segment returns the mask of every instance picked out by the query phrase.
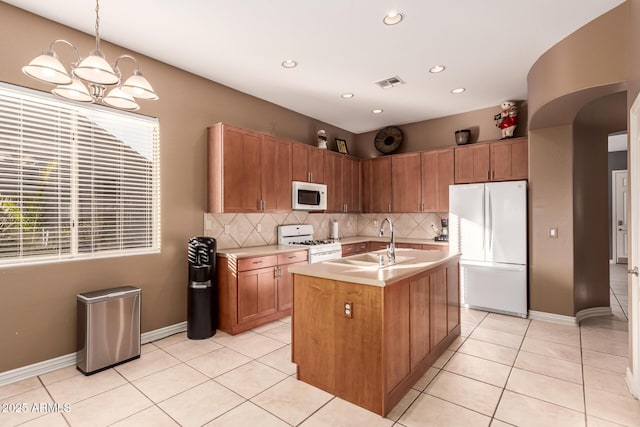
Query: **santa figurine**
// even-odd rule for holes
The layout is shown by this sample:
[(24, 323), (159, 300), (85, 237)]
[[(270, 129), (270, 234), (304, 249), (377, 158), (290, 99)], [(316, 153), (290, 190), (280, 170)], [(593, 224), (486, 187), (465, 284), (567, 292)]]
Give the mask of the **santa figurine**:
[(506, 101), (501, 104), (501, 112), (495, 115), (494, 119), (496, 122), (496, 126), (501, 129), (502, 139), (513, 138), (514, 131), (517, 125), (517, 108), (514, 102), (510, 101)]
[(327, 149), (327, 139), (325, 130), (319, 130), (317, 133), (317, 147), (323, 149)]

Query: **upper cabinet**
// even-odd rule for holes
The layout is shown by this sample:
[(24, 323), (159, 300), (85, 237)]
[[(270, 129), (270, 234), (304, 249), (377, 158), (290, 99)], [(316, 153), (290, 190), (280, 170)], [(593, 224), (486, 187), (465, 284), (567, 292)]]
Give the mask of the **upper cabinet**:
[(219, 123), (208, 129), (208, 211), (212, 213), (233, 212), (282, 212), (291, 210), (292, 153), (292, 142)]
[(422, 212), (422, 204), (421, 195), (422, 191), (421, 168), (421, 153), (402, 154), (391, 156), (391, 184), (392, 212)]
[(298, 143), (294, 143), (292, 147), (293, 164), (292, 165), (292, 176), (294, 181), (321, 183), (325, 183), (324, 164), (323, 154), (326, 150), (319, 149), (310, 145)]
[(348, 213), (352, 213), (361, 212), (361, 183), (360, 160), (356, 158), (343, 156), (342, 158), (343, 198), (344, 208), (343, 212)]
[(363, 211), (379, 213), (391, 212), (392, 208), (392, 185), (391, 181), (392, 177), (392, 157), (379, 157), (362, 161), (362, 195)]
[(476, 144), (455, 148), (455, 183), (465, 183), (527, 179), (528, 175), (528, 138), (516, 138), (514, 139), (502, 140), (490, 143)]
[(448, 212), (449, 208), (449, 185), (454, 184), (454, 148), (440, 150), (428, 151), (421, 153), (422, 160), (421, 164), (422, 188), (422, 212)]
[(344, 208), (343, 197), (343, 187), (342, 154), (334, 153), (323, 149), (323, 158), (325, 182), (327, 186), (327, 212), (343, 212)]

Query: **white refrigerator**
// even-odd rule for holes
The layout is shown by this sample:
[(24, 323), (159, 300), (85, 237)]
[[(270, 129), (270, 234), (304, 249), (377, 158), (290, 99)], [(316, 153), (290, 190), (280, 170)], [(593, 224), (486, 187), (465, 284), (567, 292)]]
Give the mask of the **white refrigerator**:
[(450, 204), (449, 221), (449, 237), (451, 250), (462, 252), (460, 264), (461, 300), (463, 305), (480, 309), (523, 317), (527, 318), (527, 204), (526, 181), (511, 181), (505, 182), (453, 185), (449, 187)]

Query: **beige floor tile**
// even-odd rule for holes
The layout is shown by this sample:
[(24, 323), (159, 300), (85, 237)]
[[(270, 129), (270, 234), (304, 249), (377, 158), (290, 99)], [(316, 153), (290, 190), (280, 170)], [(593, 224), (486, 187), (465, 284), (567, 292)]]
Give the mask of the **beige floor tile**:
[(234, 335), (230, 335), (222, 331), (218, 330), (214, 336), (209, 339), (219, 344), (224, 346), (228, 346), (233, 343), (235, 343), (255, 336), (258, 335), (251, 331), (247, 331), (239, 334)]
[(47, 389), (55, 401), (61, 403), (74, 403), (88, 398), (123, 385), (127, 382), (125, 379), (113, 369), (109, 369), (90, 376), (78, 375), (48, 385)]
[(518, 349), (522, 343), (523, 337), (522, 335), (517, 335), (501, 331), (485, 328), (481, 325), (476, 328), (470, 336), (471, 338), (513, 348)]
[(212, 420), (244, 402), (243, 398), (217, 383), (213, 379), (170, 398), (159, 404), (160, 408), (168, 414), (182, 426), (200, 426)]
[(258, 334), (253, 334), (253, 336), (248, 337), (248, 338), (233, 342), (227, 345), (227, 347), (254, 359), (258, 358), (272, 352), (277, 349), (285, 346), (287, 344)]
[(523, 370), (517, 368), (513, 368), (506, 386), (506, 389), (538, 399), (577, 411), (584, 412), (584, 398), (583, 387), (577, 384), (543, 375)]
[(532, 320), (526, 335), (528, 337), (578, 347), (580, 346), (580, 332), (579, 327), (562, 325), (550, 322), (536, 320)]
[(521, 347), (521, 351), (524, 351), (541, 355), (569, 361), (576, 363), (581, 363), (581, 350), (579, 347), (556, 343), (526, 336)]
[(495, 416), (496, 419), (514, 425), (522, 427), (549, 427), (553, 426), (572, 427), (580, 427), (585, 425), (585, 417), (583, 413), (575, 411), (543, 401), (506, 390), (505, 390), (498, 406)]
[(465, 377), (444, 371), (442, 371), (426, 389), (425, 393), (489, 416), (492, 416), (502, 393), (502, 388), (491, 385)]
[(148, 343), (141, 346), (141, 355), (142, 355), (155, 351), (157, 351), (159, 348), (152, 343)]
[(31, 390), (37, 389), (43, 387), (37, 377), (32, 377), (6, 385), (0, 387), (0, 400), (8, 398), (12, 396), (24, 393)]
[(367, 426), (368, 427), (388, 427), (394, 424), (393, 420), (383, 418), (376, 414), (344, 400), (336, 397), (304, 421), (300, 426), (305, 427), (321, 427), (330, 426), (353, 427)]
[[(77, 369), (76, 365), (73, 365), (44, 374), (40, 375), (39, 377), (42, 382), (45, 386), (61, 380), (69, 378), (75, 376), (79, 376), (84, 375)], [(0, 391), (0, 397), (1, 395), (1, 389)]]
[(284, 324), (278, 320), (265, 324), (252, 329), (251, 328), (251, 332), (262, 334), (267, 331), (280, 326)]
[(252, 361), (244, 365), (222, 375), (217, 377), (216, 381), (247, 399), (249, 399), (286, 378), (288, 375), (256, 361)]
[(606, 328), (592, 327), (582, 327), (581, 330), (582, 344), (584, 347), (585, 341), (596, 341), (600, 340), (607, 341), (614, 341), (622, 343), (627, 343), (629, 339), (628, 331), (624, 330), (618, 330)]
[[(623, 357), (628, 357), (629, 354), (628, 341), (620, 342), (617, 338), (595, 337), (590, 334), (583, 334), (582, 339), (582, 348)], [(614, 333), (617, 331), (612, 331), (610, 332)]]
[(517, 317), (493, 313), (490, 313), (480, 324), (481, 327), (505, 332), (517, 335), (524, 335), (529, 325), (530, 320)]
[(624, 396), (630, 397), (631, 395), (626, 383), (624, 374), (614, 372), (589, 366), (584, 366), (583, 369), (585, 387), (588, 387), (606, 391)]
[(130, 384), (125, 385), (72, 405), (71, 409), (65, 416), (71, 426), (81, 426), (96, 427), (109, 425), (152, 406), (152, 402)]
[(208, 427), (239, 427), (244, 426), (267, 427), (288, 427), (289, 425), (263, 409), (248, 401), (247, 401), (205, 425)]
[(290, 377), (272, 387), (255, 397), (251, 399), (252, 402), (271, 413), (292, 425), (297, 425), (329, 401), (333, 396), (319, 389), (297, 380), (292, 377)]
[(289, 316), (285, 317), (278, 320), (281, 321), (281, 322), (290, 324), (292, 320), (291, 317), (292, 316)]
[(467, 337), (459, 336), (451, 343), (447, 349), (456, 352), (460, 347), (465, 341)]
[[(68, 427), (68, 424), (61, 413), (50, 413), (50, 414), (39, 417), (19, 425), (22, 427)], [(0, 426), (2, 423), (0, 420)], [(0, 418), (2, 418), (1, 414)]]
[(590, 427), (619, 427), (623, 425), (616, 423), (615, 423), (599, 418), (589, 415), (587, 415), (587, 426)]
[(441, 370), (437, 368), (429, 367), (423, 376), (414, 384), (412, 388), (418, 391), (423, 391)]
[(504, 387), (508, 379), (511, 368), (505, 365), (495, 362), (473, 356), (460, 353), (456, 353), (449, 362), (445, 368), (446, 371), (455, 373), (487, 383), (500, 387)]
[(477, 324), (472, 324), (464, 322), (461, 322), (461, 331), (460, 336), (464, 337), (468, 337), (477, 327)]
[(164, 347), (163, 350), (180, 360), (184, 362), (195, 358), (221, 348), (221, 345), (213, 341), (204, 339), (206, 340), (185, 340), (169, 346)]
[(422, 393), (399, 420), (399, 424), (409, 427), (435, 426), (444, 427), (461, 427), (488, 426), (491, 419), (486, 416), (432, 396)]
[(619, 321), (609, 317), (596, 317), (583, 320), (580, 324), (580, 328), (601, 328), (614, 330), (621, 331), (628, 331), (628, 321)]
[(291, 332), (291, 324), (283, 324), (279, 322), (280, 325), (266, 331), (261, 334), (263, 335), (281, 342), (288, 344), (290, 344), (292, 339)]
[(297, 365), (291, 362), (291, 346), (287, 345), (258, 359), (257, 360), (286, 374), (289, 375), (295, 374), (297, 370)]
[(472, 338), (468, 338), (458, 351), (459, 352), (471, 355), (500, 363), (511, 366), (515, 360), (518, 352), (516, 349), (499, 345), (484, 341), (477, 340)]
[(514, 425), (506, 423), (496, 419), (493, 419), (491, 422), (490, 427), (511, 427)]
[(155, 403), (160, 402), (208, 380), (209, 378), (191, 367), (184, 364), (174, 366), (134, 381), (132, 382), (135, 386)]
[(483, 311), (472, 309), (461, 307), (460, 312), (461, 321), (470, 324), (476, 325), (480, 323), (489, 313)]
[(115, 369), (129, 381), (133, 381), (143, 377), (176, 365), (180, 363), (180, 361), (164, 351), (159, 350), (153, 352), (142, 354), (140, 358), (115, 367)]
[(397, 421), (411, 404), (414, 402), (421, 393), (417, 390), (411, 388), (405, 395), (387, 415), (386, 418), (391, 419), (389, 420)]
[(444, 351), (432, 365), (432, 367), (440, 369), (445, 365), (454, 354), (454, 352), (449, 350), (444, 350)]
[(586, 349), (582, 349), (582, 355), (583, 365), (604, 369), (624, 374), (629, 364), (628, 358), (594, 351)]
[(582, 373), (582, 365), (575, 363), (563, 360), (521, 351), (519, 353), (514, 366), (521, 369), (579, 384), (583, 384)]
[(172, 418), (156, 406), (154, 405), (149, 408), (128, 417), (114, 424), (113, 427), (139, 427), (143, 426), (164, 427), (169, 427), (180, 426)]
[(33, 405), (45, 404), (53, 402), (45, 388), (41, 387), (2, 399), (2, 409), (4, 412), (0, 413), (0, 427), (14, 426), (43, 416), (44, 414), (33, 409)]
[(585, 387), (586, 406), (587, 414), (610, 421), (621, 424), (631, 426), (640, 426), (640, 404), (636, 399), (601, 390)]
[(183, 332), (175, 334), (157, 341), (154, 341), (153, 344), (159, 348), (163, 348), (186, 340), (188, 339), (187, 334), (186, 332)]
[(220, 349), (191, 360), (186, 363), (203, 373), (211, 378), (214, 378), (238, 367), (250, 362), (252, 359), (244, 355), (224, 347)]

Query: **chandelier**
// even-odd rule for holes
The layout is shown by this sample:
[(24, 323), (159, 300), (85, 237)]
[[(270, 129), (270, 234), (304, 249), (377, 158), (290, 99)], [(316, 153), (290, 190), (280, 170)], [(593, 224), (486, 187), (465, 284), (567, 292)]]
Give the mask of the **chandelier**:
[[(118, 56), (112, 66), (108, 63), (100, 49), (99, 22), (99, 0), (96, 0), (96, 22), (95, 26), (96, 42), (96, 49), (83, 59), (79, 56), (78, 49), (70, 42), (63, 39), (54, 40), (47, 51), (35, 58), (26, 66), (22, 67), (22, 71), (27, 75), (38, 80), (57, 85), (51, 92), (58, 96), (75, 101), (94, 103), (99, 101), (106, 105), (120, 109), (134, 111), (140, 108), (138, 104), (134, 98), (153, 100), (160, 99), (148, 81), (142, 74), (135, 58), (126, 54)], [(68, 73), (53, 49), (55, 44), (64, 44), (72, 48), (75, 53), (76, 61), (71, 64), (71, 73)], [(119, 66), (120, 62), (127, 59), (133, 61), (136, 68), (132, 75), (123, 81)], [(108, 86), (116, 85), (112, 89), (107, 93)]]

